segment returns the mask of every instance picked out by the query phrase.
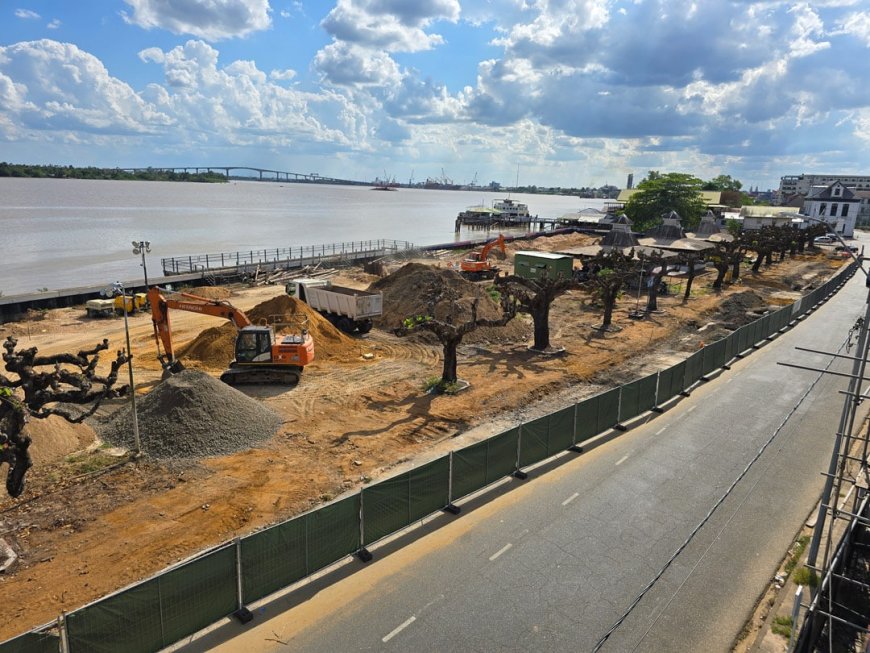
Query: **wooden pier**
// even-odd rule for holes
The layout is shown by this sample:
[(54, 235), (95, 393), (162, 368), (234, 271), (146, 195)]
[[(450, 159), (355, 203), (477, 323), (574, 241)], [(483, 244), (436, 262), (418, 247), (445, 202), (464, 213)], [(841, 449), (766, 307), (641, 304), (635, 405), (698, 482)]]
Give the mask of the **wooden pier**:
[(163, 271), (166, 277), (198, 273), (217, 278), (232, 277), (244, 277), (281, 269), (291, 269), (320, 264), (350, 264), (397, 254), (403, 251), (412, 251), (416, 249), (414, 243), (385, 239), (320, 245), (202, 254), (160, 259)]
[(489, 215), (466, 215), (460, 214), (455, 220), (455, 232), (459, 233), (462, 227), (474, 230), (479, 229), (483, 230), (496, 228), (511, 229), (523, 229), (528, 232), (543, 231), (549, 231), (561, 228), (587, 226), (589, 225), (579, 219), (563, 218), (540, 218), (536, 216), (531, 216), (518, 218), (509, 216)]

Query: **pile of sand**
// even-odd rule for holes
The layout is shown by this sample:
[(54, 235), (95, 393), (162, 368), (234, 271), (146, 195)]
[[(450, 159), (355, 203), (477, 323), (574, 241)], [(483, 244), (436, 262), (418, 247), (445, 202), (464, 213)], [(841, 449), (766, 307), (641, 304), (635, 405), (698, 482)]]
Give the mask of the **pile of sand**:
[(723, 300), (718, 309), (717, 316), (721, 321), (733, 326), (741, 326), (757, 319), (767, 304), (764, 298), (752, 289), (730, 295)]
[[(205, 373), (193, 370), (184, 370), (159, 384), (136, 404), (140, 437), (143, 451), (156, 458), (197, 458), (227, 454), (246, 449), (273, 436), (283, 421), (280, 416), (257, 401)], [(106, 424), (98, 426), (100, 435), (106, 442), (132, 450), (134, 443), (130, 405), (126, 405), (115, 413)]]
[[(245, 313), (253, 324), (273, 324), (277, 334), (297, 333), (305, 321), (314, 342), (315, 352), (315, 361), (338, 360), (349, 360), (359, 355), (359, 344), (354, 339), (340, 331), (316, 311), (303, 302), (286, 295), (280, 295), (259, 304)], [(232, 323), (225, 324), (204, 330), (192, 341), (178, 350), (178, 357), (183, 361), (196, 361), (209, 368), (224, 368), (233, 360), (237, 330)]]
[(84, 449), (94, 442), (95, 436), (94, 430), (87, 424), (73, 424), (61, 417), (53, 415), (43, 419), (37, 419), (31, 418), (25, 427), (24, 433), (32, 438), (32, 444), (29, 450), (33, 461), (36, 465), (56, 462), (61, 460), (71, 453)]
[[(406, 318), (428, 313), (426, 294), (432, 284), (443, 284), (459, 294), (457, 322), (461, 322), (470, 318), (470, 308), (474, 298), (479, 297), (478, 317), (497, 320), (502, 314), (500, 306), (486, 292), (483, 286), (466, 280), (453, 270), (432, 267), (419, 263), (408, 263), (388, 276), (373, 283), (368, 290), (383, 292), (384, 314), (374, 323), (377, 327), (390, 331), (400, 327)], [(524, 341), (529, 337), (531, 330), (526, 321), (518, 316), (504, 327), (480, 328), (466, 335), (463, 343), (498, 342), (511, 342)], [(447, 314), (448, 303), (444, 302), (436, 308), (436, 319), (444, 319)], [(426, 333), (427, 341), (435, 337)]]
[(201, 286), (191, 291), (191, 294), (210, 299), (222, 300), (231, 297), (232, 293), (228, 288), (220, 286)]

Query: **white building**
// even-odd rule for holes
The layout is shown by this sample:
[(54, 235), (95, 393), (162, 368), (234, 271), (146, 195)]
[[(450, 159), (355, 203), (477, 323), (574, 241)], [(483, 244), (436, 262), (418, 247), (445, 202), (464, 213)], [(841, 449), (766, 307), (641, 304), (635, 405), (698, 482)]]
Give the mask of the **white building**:
[(835, 182), (827, 186), (812, 187), (805, 199), (801, 213), (806, 216), (827, 222), (838, 234), (847, 237), (853, 237), (855, 225), (861, 204), (861, 198), (857, 196), (855, 192), (839, 181)]
[(783, 202), (795, 195), (807, 196), (814, 186), (827, 186), (838, 181), (849, 187), (858, 190), (870, 190), (870, 176), (848, 175), (818, 175), (803, 174), (799, 175), (790, 175), (781, 177), (779, 192), (779, 201)]

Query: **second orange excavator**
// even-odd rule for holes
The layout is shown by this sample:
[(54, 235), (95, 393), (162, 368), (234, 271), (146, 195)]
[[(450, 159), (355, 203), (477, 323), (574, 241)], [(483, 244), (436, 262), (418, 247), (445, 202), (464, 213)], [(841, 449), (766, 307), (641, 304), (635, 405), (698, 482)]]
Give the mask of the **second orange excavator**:
[[(245, 313), (223, 300), (210, 299), (191, 294), (178, 292), (164, 297), (159, 287), (152, 287), (147, 291), (158, 349), (158, 357), (167, 375), (184, 369), (180, 361), (175, 357), (170, 324), (170, 310), (181, 310), (219, 317), (231, 321), (238, 331), (235, 343), (235, 357), (228, 369), (221, 374), (221, 380), (230, 385), (251, 383), (292, 385), (299, 382), (304, 366), (314, 361), (314, 347), (312, 339), (306, 328), (290, 335), (276, 336), (274, 325), (254, 325)], [(159, 354), (161, 343), (165, 354)]]
[(493, 248), (498, 248), (504, 256), (506, 252), (504, 235), (500, 234), (497, 239), (488, 242), (479, 250), (472, 251), (467, 258), (461, 261), (460, 266), (461, 274), (468, 279), (475, 281), (485, 279), (492, 279), (496, 277), (499, 271), (498, 267), (491, 264), (488, 259), (490, 253)]

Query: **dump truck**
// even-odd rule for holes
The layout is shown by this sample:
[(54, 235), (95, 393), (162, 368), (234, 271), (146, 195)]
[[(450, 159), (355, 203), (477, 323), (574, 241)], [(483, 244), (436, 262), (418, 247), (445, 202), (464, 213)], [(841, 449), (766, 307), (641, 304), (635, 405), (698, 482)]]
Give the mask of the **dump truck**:
[(293, 280), (286, 285), (286, 293), (304, 302), (322, 315), (341, 331), (350, 334), (364, 334), (370, 331), (373, 324), (372, 319), (381, 315), (383, 310), (383, 293), (366, 291), (334, 285), (326, 279), (301, 278)]

